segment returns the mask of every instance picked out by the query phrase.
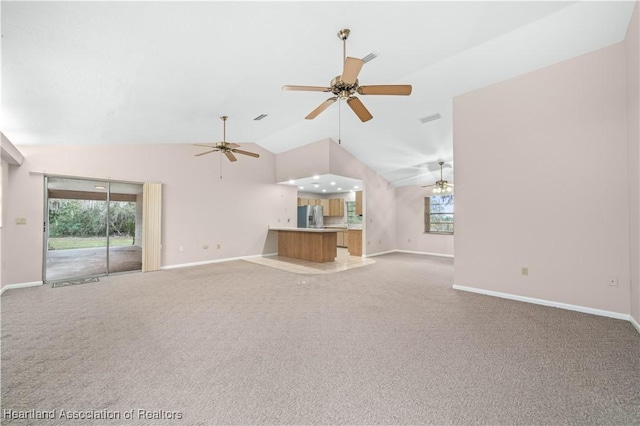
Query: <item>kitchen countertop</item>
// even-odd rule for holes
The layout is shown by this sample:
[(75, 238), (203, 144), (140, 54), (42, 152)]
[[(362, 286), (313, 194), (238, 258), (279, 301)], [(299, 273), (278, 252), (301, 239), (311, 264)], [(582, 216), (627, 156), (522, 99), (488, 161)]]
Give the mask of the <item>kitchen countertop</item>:
[(313, 228), (295, 228), (275, 227), (269, 227), (269, 230), (276, 231), (287, 231), (300, 232), (323, 233), (335, 233), (339, 231), (336, 229)]

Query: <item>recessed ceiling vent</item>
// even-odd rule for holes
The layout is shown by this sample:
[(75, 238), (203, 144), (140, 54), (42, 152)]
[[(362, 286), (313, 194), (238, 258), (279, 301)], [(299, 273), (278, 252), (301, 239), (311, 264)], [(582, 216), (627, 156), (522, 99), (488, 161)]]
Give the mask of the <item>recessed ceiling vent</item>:
[(440, 114), (438, 113), (433, 115), (424, 117), (423, 118), (419, 118), (419, 121), (423, 124), (427, 123), (428, 122), (434, 121), (439, 119), (442, 118)]
[(362, 59), (363, 62), (366, 63), (376, 58), (379, 54), (372, 52), (370, 53), (364, 57)]
[(260, 115), (256, 117), (252, 120), (257, 121), (258, 121), (263, 119), (268, 116), (265, 114), (260, 114)]

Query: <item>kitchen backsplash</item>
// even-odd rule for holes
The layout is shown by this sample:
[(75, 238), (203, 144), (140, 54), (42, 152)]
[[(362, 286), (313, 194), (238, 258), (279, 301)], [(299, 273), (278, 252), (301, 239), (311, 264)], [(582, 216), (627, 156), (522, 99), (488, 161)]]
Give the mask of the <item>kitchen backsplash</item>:
[(346, 221), (346, 216), (344, 217), (324, 216), (324, 222), (325, 226), (328, 225), (345, 225), (346, 228), (347, 219)]

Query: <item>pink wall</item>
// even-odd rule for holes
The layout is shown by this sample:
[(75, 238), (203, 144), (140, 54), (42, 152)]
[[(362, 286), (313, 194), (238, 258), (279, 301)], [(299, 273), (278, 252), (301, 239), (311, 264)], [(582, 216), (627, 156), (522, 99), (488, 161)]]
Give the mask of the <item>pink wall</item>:
[(398, 250), (417, 252), (450, 256), (454, 255), (454, 235), (443, 235), (424, 233), (424, 198), (431, 194), (430, 189), (423, 188), (419, 186), (396, 187), (396, 227), (397, 241), (396, 245)]
[[(277, 241), (267, 233), (268, 226), (295, 219), (296, 189), (291, 187), (275, 184), (275, 156), (254, 143), (247, 146), (248, 150), (257, 152), (262, 156), (258, 159), (242, 157), (233, 165), (223, 158), (223, 180), (219, 178), (220, 162), (218, 153), (202, 157), (193, 157), (200, 150), (193, 146), (180, 144), (156, 145), (20, 146), (26, 162), (20, 167), (11, 167), (6, 214), (7, 224), (2, 234), (6, 249), (3, 253), (6, 269), (3, 284), (40, 281), (42, 261), (43, 177), (29, 171), (44, 171), (54, 174), (108, 178), (138, 182), (149, 181), (163, 183), (162, 250), (162, 266), (168, 266), (277, 252)], [(14, 217), (25, 217), (28, 225), (18, 226), (13, 223)], [(181, 245), (185, 251), (178, 251)]]
[(363, 199), (363, 255), (369, 256), (394, 250), (396, 249), (396, 232), (395, 187), (351, 154), (346, 147), (338, 144), (331, 140), (329, 145), (330, 151), (330, 173), (338, 175), (360, 179), (364, 182)]
[(5, 273), (5, 267), (6, 263), (3, 257), (5, 241), (2, 236), (3, 227), (5, 227), (8, 219), (5, 214), (6, 210), (6, 201), (8, 193), (8, 163), (4, 160), (0, 160), (0, 167), (1, 181), (0, 192), (1, 196), (0, 209), (3, 213), (2, 218), (2, 224), (0, 224), (0, 290), (5, 284), (3, 277)]
[(637, 1), (625, 41), (626, 58), (627, 112), (628, 165), (629, 169), (629, 190), (630, 246), (631, 303), (631, 315), (640, 323), (640, 192), (640, 110), (639, 106), (640, 90), (640, 5)]
[[(454, 118), (453, 122), (456, 195), (455, 284), (459, 285), (628, 314), (630, 310), (629, 207), (626, 121), (625, 52), (621, 43), (482, 89), (454, 98)], [(607, 285), (609, 276), (618, 276), (618, 287)], [(521, 267), (529, 267), (529, 276), (521, 277)]]
[(281, 153), (276, 156), (276, 181), (281, 182), (293, 179), (305, 178), (316, 174), (321, 175), (330, 173), (329, 156), (329, 150), (328, 146), (331, 142), (330, 138), (323, 140)]

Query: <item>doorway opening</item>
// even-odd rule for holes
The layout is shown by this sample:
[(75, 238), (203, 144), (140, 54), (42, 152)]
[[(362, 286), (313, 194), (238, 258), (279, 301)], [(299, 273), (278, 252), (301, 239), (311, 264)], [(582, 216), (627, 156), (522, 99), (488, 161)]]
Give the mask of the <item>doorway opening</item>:
[(56, 177), (45, 177), (46, 195), (45, 204), (46, 210), (44, 261), (43, 281), (49, 282), (92, 277), (122, 272), (142, 271), (142, 209), (143, 185), (132, 183)]

